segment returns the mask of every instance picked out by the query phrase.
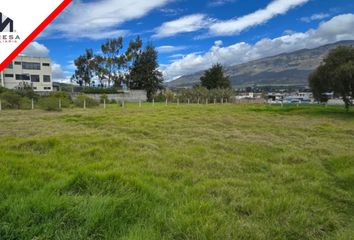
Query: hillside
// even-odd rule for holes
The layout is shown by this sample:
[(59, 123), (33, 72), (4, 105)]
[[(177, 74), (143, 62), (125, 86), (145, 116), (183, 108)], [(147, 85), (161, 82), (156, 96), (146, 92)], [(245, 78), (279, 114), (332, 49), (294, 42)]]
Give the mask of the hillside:
[[(226, 67), (226, 74), (230, 76), (232, 83), (234, 87), (250, 86), (255, 84), (260, 85), (296, 85), (307, 86), (307, 79), (310, 73), (317, 67), (318, 67), (330, 50), (335, 48), (340, 45), (354, 45), (354, 41), (342, 41), (332, 44), (326, 45), (313, 49), (304, 49), (290, 53), (286, 53), (271, 57), (265, 58), (234, 66)], [(167, 83), (167, 87), (190, 87), (198, 83), (203, 71), (193, 74), (184, 76), (176, 80)]]

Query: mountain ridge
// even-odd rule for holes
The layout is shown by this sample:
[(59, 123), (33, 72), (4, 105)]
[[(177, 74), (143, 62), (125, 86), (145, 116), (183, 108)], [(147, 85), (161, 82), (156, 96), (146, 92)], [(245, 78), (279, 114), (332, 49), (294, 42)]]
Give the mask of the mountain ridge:
[[(308, 75), (319, 66), (329, 51), (339, 46), (354, 46), (354, 40), (346, 40), (324, 45), (316, 48), (308, 49), (302, 49), (292, 52), (283, 53), (273, 56), (267, 57), (236, 65), (225, 67), (225, 74), (229, 76), (233, 87), (242, 87), (256, 85), (263, 86), (261, 85), (274, 86), (278, 85), (291, 86), (308, 86)], [(201, 82), (200, 79), (205, 70), (188, 75), (183, 76), (173, 81), (166, 83), (167, 87), (172, 88), (182, 88), (191, 87)]]

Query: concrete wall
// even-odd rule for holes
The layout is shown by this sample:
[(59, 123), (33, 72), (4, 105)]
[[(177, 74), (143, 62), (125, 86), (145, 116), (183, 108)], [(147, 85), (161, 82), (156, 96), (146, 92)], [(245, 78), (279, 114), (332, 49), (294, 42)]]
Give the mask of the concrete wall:
[[(110, 94), (84, 94), (87, 96), (91, 98), (97, 100), (95, 101), (100, 101), (102, 95), (106, 95), (109, 100), (123, 101), (130, 102), (140, 102), (138, 101), (146, 102), (147, 100), (147, 92), (144, 90), (132, 90), (124, 93)], [(72, 99), (75, 100), (80, 94), (81, 93), (70, 93)]]

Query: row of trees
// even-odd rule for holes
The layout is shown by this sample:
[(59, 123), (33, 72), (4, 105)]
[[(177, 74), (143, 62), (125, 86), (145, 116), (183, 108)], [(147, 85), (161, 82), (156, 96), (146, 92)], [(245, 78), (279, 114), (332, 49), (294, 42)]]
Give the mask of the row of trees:
[(163, 78), (162, 74), (158, 69), (158, 53), (152, 44), (149, 42), (143, 50), (143, 43), (140, 37), (130, 41), (128, 46), (123, 53), (123, 38), (121, 37), (115, 39), (110, 39), (101, 45), (101, 54), (94, 54), (92, 49), (86, 49), (85, 53), (77, 58), (74, 62), (76, 69), (75, 73), (72, 77), (72, 81), (77, 83), (81, 86), (91, 86), (95, 80), (99, 81), (99, 87), (112, 87), (119, 88), (125, 83), (129, 89), (142, 89), (147, 91), (148, 97), (151, 100), (154, 94), (159, 90), (163, 88)]

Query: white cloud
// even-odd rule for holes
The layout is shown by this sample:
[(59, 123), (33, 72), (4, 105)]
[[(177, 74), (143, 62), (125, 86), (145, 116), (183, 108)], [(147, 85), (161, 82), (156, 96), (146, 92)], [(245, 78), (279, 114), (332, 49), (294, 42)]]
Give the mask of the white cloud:
[(212, 35), (220, 36), (223, 35), (235, 35), (249, 28), (265, 23), (276, 16), (283, 14), (294, 8), (306, 3), (310, 0), (274, 0), (265, 8), (239, 18), (234, 19), (225, 21), (220, 21), (211, 25), (208, 32)]
[(105, 0), (85, 2), (78, 0), (70, 5), (58, 18), (54, 23), (50, 25), (46, 31), (40, 36), (45, 37), (63, 37), (76, 39), (79, 38), (102, 39), (120, 35), (125, 35), (130, 31), (122, 29), (117, 29), (125, 22), (143, 17), (151, 11), (168, 3), (171, 0), (151, 0), (147, 1), (143, 0)]
[(155, 38), (161, 38), (173, 36), (182, 33), (194, 32), (205, 28), (213, 21), (206, 16), (207, 15), (201, 14), (195, 14), (191, 15), (185, 16), (173, 21), (163, 23), (161, 26), (155, 29), (156, 34), (152, 36)]
[(189, 54), (180, 59), (175, 60), (170, 64), (161, 66), (161, 70), (162, 70), (167, 81), (168, 80), (174, 79), (179, 76), (193, 73), (209, 68), (212, 64), (219, 63), (226, 65), (235, 65), (262, 58), (275, 55), (286, 52), (290, 52), (307, 48), (315, 48), (327, 44), (343, 40), (354, 40), (354, 14), (345, 14), (337, 16), (326, 22), (320, 24), (317, 29), (311, 29), (306, 32), (297, 32), (272, 39), (263, 39), (252, 45), (244, 42), (237, 43), (229, 46), (223, 47), (221, 41), (217, 41), (208, 52), (202, 54), (194, 53)]
[(237, 1), (238, 0), (211, 0), (208, 4), (209, 7), (214, 7), (223, 6), (223, 5)]
[[(156, 28), (154, 38), (161, 38), (173, 36), (178, 34), (198, 31), (204, 29), (209, 29), (209, 35), (214, 36), (225, 36), (236, 35), (252, 27), (265, 23), (276, 16), (284, 14), (290, 10), (306, 3), (311, 0), (274, 0), (265, 8), (241, 17), (225, 21), (212, 19), (204, 14), (195, 14), (182, 17), (172, 21), (163, 23), (160, 27)], [(215, 0), (208, 4), (222, 5), (231, 0)]]
[(304, 17), (300, 19), (301, 21), (309, 23), (313, 21), (316, 21), (325, 19), (330, 17), (330, 14), (323, 13), (320, 13), (316, 14), (311, 15), (313, 16), (308, 17)]
[(61, 65), (54, 62), (52, 64), (52, 74), (53, 80), (57, 82), (61, 82), (65, 81), (66, 77), (64, 71), (62, 69)]
[(31, 42), (24, 50), (21, 54), (24, 55), (34, 57), (48, 57), (49, 55), (49, 49), (45, 46), (44, 45), (37, 42)]
[(184, 46), (171, 46), (168, 45), (164, 46), (160, 46), (155, 49), (160, 53), (170, 53), (179, 51), (184, 50), (188, 47)]

